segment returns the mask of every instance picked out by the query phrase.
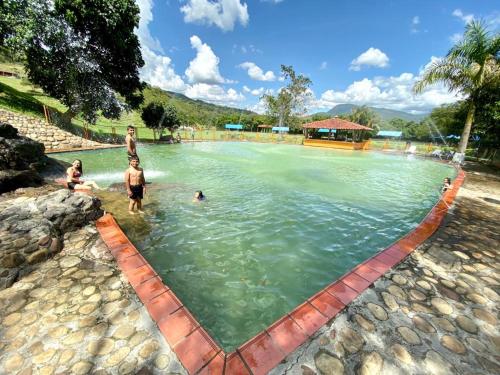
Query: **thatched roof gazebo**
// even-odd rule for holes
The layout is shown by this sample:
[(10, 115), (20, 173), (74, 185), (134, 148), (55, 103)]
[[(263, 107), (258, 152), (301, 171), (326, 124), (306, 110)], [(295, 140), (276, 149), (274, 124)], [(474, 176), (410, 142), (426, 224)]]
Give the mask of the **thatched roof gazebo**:
[[(303, 125), (304, 134), (305, 138), (304, 143), (305, 146), (336, 148), (354, 150), (362, 150), (366, 149), (370, 141), (363, 141), (364, 132), (373, 130), (371, 128), (338, 118), (325, 119), (327, 120), (316, 121)], [(321, 135), (325, 133), (329, 134), (326, 139)]]

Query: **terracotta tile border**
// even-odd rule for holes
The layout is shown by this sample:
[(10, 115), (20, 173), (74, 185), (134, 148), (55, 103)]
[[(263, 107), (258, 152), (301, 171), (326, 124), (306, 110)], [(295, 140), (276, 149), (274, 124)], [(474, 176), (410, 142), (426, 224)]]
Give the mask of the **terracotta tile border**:
[(382, 251), (368, 259), (330, 284), (231, 353), (225, 353), (201, 326), (170, 288), (163, 283), (161, 279), (126, 236), (110, 213), (105, 215), (97, 221), (96, 226), (102, 238), (115, 258), (119, 266), (156, 323), (167, 341), (189, 374), (217, 375), (221, 374), (234, 375), (257, 375), (266, 374), (312, 336), (326, 323), (332, 319), (380, 277), (404, 259), (436, 231), (446, 214), (465, 178), (465, 173), (457, 167), (457, 176), (453, 182), (452, 189), (444, 193), (418, 227)]

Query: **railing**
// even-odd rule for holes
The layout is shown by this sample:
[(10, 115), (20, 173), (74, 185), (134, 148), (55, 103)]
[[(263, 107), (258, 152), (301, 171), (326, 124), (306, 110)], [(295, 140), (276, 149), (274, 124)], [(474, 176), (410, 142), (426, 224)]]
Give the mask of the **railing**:
[(370, 142), (369, 140), (361, 142), (340, 141), (323, 139), (307, 139), (303, 141), (305, 146), (319, 147), (340, 149), (351, 150), (363, 150), (368, 149)]
[(437, 149), (444, 149), (443, 145), (435, 145), (431, 143), (427, 142), (413, 142), (413, 141), (409, 144), (405, 141), (398, 140), (372, 139), (370, 144), (369, 149), (373, 150), (388, 151), (394, 151), (403, 152), (407, 149), (409, 145), (416, 146), (416, 152), (422, 154), (428, 154)]
[(174, 138), (179, 133), (182, 140), (195, 141), (243, 141), (270, 143), (303, 144), (303, 135), (287, 134), (267, 133), (251, 132), (221, 131), (213, 129), (208, 129), (206, 130), (200, 130), (192, 132), (188, 130), (178, 131), (180, 132), (174, 132)]
[[(174, 131), (173, 135), (175, 139), (178, 132), (183, 141), (243, 141), (266, 143), (304, 144), (304, 138), (302, 134), (284, 134), (264, 132), (256, 132), (219, 130), (213, 128), (192, 131), (186, 130)], [(59, 113), (44, 106), (43, 110), (47, 122), (55, 125), (83, 138), (100, 142), (113, 143), (123, 143), (125, 135), (127, 134), (127, 126), (123, 125), (91, 125), (85, 124), (82, 126), (64, 123)], [(408, 147), (407, 142), (402, 140), (372, 139), (364, 149), (383, 151), (391, 151), (404, 152)], [(422, 154), (428, 154), (437, 149), (446, 149), (441, 145), (436, 145), (426, 142), (411, 142), (416, 148), (417, 153)], [(154, 142), (153, 130), (143, 127), (136, 127), (136, 137), (139, 141), (146, 142)], [(167, 130), (163, 133), (170, 135)]]

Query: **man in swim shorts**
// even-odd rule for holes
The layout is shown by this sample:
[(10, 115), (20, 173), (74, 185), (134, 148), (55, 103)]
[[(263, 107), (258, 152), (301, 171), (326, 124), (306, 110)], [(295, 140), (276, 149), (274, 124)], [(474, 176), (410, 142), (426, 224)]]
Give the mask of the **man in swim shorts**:
[(127, 194), (129, 198), (129, 205), (128, 209), (130, 214), (135, 215), (134, 207), (136, 207), (138, 213), (143, 214), (142, 207), (142, 200), (145, 193), (146, 189), (144, 174), (143, 169), (139, 167), (139, 159), (137, 156), (133, 156), (130, 158), (129, 167), (125, 173), (125, 183)]
[(130, 124), (127, 128), (127, 134), (125, 138), (127, 149), (127, 154), (129, 162), (130, 162), (132, 157), (137, 157), (136, 143), (135, 136), (135, 128), (131, 125)]

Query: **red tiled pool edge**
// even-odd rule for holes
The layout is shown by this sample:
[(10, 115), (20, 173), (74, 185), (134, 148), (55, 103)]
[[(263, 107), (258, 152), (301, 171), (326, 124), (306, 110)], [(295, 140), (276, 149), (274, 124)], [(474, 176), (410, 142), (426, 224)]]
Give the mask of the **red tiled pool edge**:
[(316, 333), (318, 329), (332, 319), (380, 277), (404, 259), (437, 230), (446, 214), (465, 178), (465, 173), (459, 168), (451, 190), (445, 192), (417, 228), (382, 251), (362, 263), (314, 295), (231, 353), (225, 353), (196, 320), (171, 289), (165, 285), (149, 264), (125, 235), (111, 214), (106, 214), (95, 223), (99, 233), (133, 288), (182, 364), (190, 374), (262, 375), (268, 372)]

